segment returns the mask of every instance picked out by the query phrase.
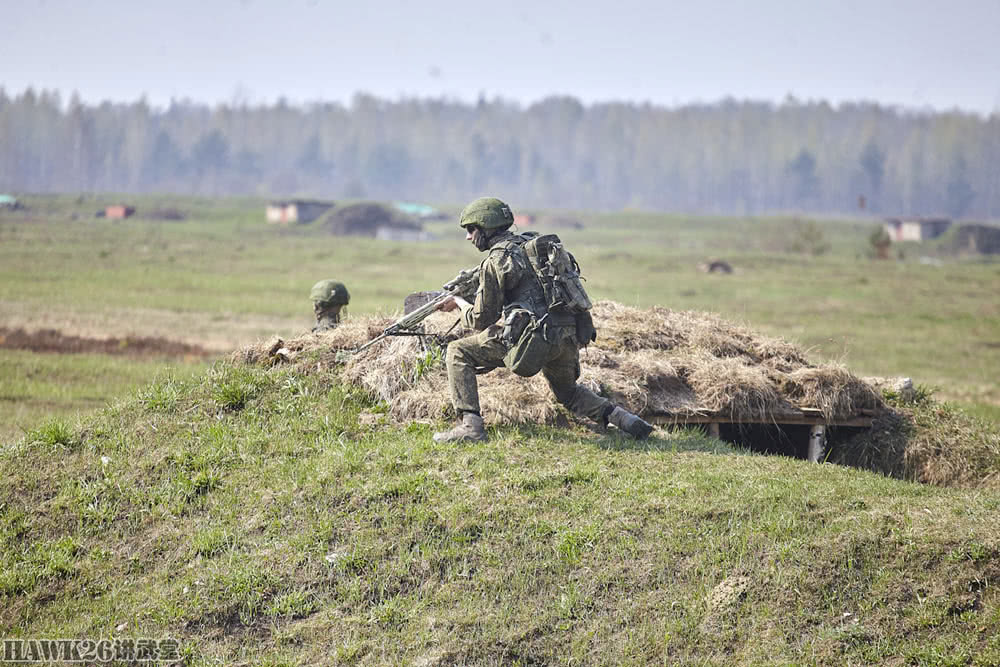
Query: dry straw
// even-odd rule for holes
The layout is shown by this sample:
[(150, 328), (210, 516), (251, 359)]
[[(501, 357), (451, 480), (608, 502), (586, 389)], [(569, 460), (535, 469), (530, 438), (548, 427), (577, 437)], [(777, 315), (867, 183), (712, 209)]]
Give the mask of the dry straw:
[[(656, 308), (636, 309), (605, 300), (594, 305), (593, 315), (600, 335), (597, 342), (581, 352), (581, 382), (644, 416), (660, 414), (682, 417), (698, 414), (723, 414), (733, 421), (769, 421), (795, 407), (817, 408), (831, 421), (856, 416), (860, 410), (883, 407), (877, 391), (838, 365), (810, 363), (802, 350), (785, 341), (764, 336), (712, 314)], [(451, 413), (446, 373), (440, 352), (428, 347), (419, 337), (401, 337), (373, 346), (341, 365), (342, 378), (389, 404), (391, 415), (400, 420), (437, 418)], [(337, 351), (353, 349), (378, 335), (392, 320), (380, 317), (351, 317), (333, 332), (305, 335), (294, 340), (263, 343), (236, 353), (242, 361), (259, 364), (289, 361), (305, 372), (326, 371), (337, 366)], [(479, 378), (483, 413), (492, 423), (559, 422), (564, 416), (541, 375), (526, 380), (500, 368)], [(438, 313), (424, 322), (428, 333), (445, 333), (456, 320), (454, 314)]]

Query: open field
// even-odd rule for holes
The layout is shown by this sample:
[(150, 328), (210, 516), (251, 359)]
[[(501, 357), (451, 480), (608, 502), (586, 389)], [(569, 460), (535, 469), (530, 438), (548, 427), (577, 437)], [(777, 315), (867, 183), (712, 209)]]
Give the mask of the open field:
[[(136, 336), (162, 337), (223, 353), (272, 334), (291, 336), (312, 325), (308, 289), (319, 278), (334, 277), (347, 282), (353, 297), (349, 312), (395, 311), (410, 291), (434, 288), (480, 258), (452, 221), (428, 225), (441, 239), (425, 243), (400, 243), (331, 236), (313, 224), (280, 229), (263, 223), (263, 201), (153, 197), (128, 199), (138, 204), (138, 217), (119, 222), (93, 218), (93, 211), (116, 198), (26, 197), (27, 210), (0, 214), (0, 328), (54, 329), (70, 335), (97, 338)], [(1000, 386), (994, 369), (1000, 368), (1000, 262), (946, 260), (940, 265), (915, 261), (921, 252), (934, 253), (934, 248), (905, 247), (906, 261), (874, 261), (867, 258), (871, 221), (800, 221), (792, 218), (720, 219), (624, 212), (613, 214), (572, 214), (586, 225), (582, 230), (557, 229), (583, 265), (590, 295), (627, 304), (713, 311), (810, 348), (817, 357), (841, 361), (858, 374), (909, 376), (981, 415), (1000, 419)], [(711, 256), (725, 259), (737, 269), (734, 275), (705, 275), (695, 265)], [(144, 212), (169, 206), (188, 215), (184, 222), (144, 219)], [(13, 435), (14, 407), (6, 400), (0, 407), (0, 434)], [(39, 396), (56, 416), (80, 409), (80, 402), (66, 404)], [(89, 395), (106, 401), (120, 385), (88, 386)], [(829, 251), (812, 255), (810, 247), (826, 244)]]
[[(190, 221), (94, 221), (94, 200), (28, 198), (33, 210), (0, 216), (0, 353), (0, 540), (0, 635), (6, 637), (177, 638), (185, 664), (819, 664), (1000, 665), (999, 437), (995, 427), (924, 399), (907, 405), (928, 458), (967, 450), (979, 473), (957, 489), (912, 483), (851, 467), (746, 453), (695, 430), (659, 429), (643, 443), (582, 427), (512, 426), (492, 428), (489, 443), (438, 446), (429, 436), (443, 421), (392, 423), (390, 406), (345, 382), (337, 367), (308, 362), (310, 370), (226, 360), (226, 351), (259, 338), (300, 334), (312, 323), (308, 289), (318, 278), (335, 277), (349, 283), (353, 314), (396, 310), (406, 293), (439, 285), (479, 259), (451, 222), (433, 225), (443, 240), (411, 245), (331, 237), (314, 228), (275, 229), (262, 223), (261, 201), (179, 201)], [(999, 415), (1000, 263), (960, 261), (933, 265), (913, 260), (879, 263), (865, 258), (868, 222), (823, 222), (824, 255), (800, 252), (810, 228), (792, 219), (723, 220), (637, 214), (580, 215), (586, 229), (560, 232), (582, 262), (592, 297), (635, 305), (710, 310), (811, 347), (815, 356), (841, 360), (857, 374), (908, 375), (984, 415)], [(722, 257), (737, 268), (734, 275), (703, 275), (695, 265), (709, 257)], [(77, 353), (33, 352), (20, 329), (39, 332), (34, 348), (72, 346)], [(160, 356), (167, 340), (197, 346), (198, 354)], [(874, 428), (872, 457), (896, 453)]]

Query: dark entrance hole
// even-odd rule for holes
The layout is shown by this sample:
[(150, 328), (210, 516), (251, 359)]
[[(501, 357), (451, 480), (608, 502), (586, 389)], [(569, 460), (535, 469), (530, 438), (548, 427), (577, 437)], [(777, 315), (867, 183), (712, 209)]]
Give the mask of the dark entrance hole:
[[(810, 431), (812, 427), (808, 425), (758, 424), (737, 423), (731, 424), (721, 423), (719, 429), (719, 437), (724, 441), (755, 452), (772, 455), (781, 455), (801, 459), (808, 459)], [(860, 427), (826, 426), (826, 442), (823, 459), (832, 458), (837, 447), (866, 429)]]

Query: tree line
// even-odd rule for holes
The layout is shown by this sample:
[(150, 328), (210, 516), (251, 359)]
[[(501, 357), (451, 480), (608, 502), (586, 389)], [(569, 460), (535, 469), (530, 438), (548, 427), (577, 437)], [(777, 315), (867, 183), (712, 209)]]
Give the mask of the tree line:
[(66, 103), (56, 92), (28, 90), (11, 96), (0, 87), (0, 187), (3, 191), (163, 193), (289, 197), (406, 199), (458, 203), (489, 192), (508, 199), (516, 208), (547, 207), (614, 210), (627, 207), (682, 212), (753, 214), (781, 211), (1000, 218), (1000, 114), (912, 111), (866, 103), (839, 105), (788, 99), (781, 104), (728, 100), (712, 104), (671, 107), (629, 103), (582, 104), (572, 97), (552, 97), (526, 107), (500, 99), (466, 103), (442, 99), (382, 99), (358, 93), (349, 105), (330, 103), (209, 106), (184, 100), (156, 109), (146, 102), (85, 104), (75, 95)]

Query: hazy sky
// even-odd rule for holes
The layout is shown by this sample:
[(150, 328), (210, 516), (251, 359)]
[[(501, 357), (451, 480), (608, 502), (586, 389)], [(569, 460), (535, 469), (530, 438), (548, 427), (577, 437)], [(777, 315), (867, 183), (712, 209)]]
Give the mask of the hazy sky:
[(585, 102), (623, 100), (672, 105), (725, 98), (782, 101), (789, 93), (803, 100), (824, 99), (833, 102), (867, 100), (907, 107), (1000, 112), (1000, 0), (756, 0), (752, 1), (688, 0), (677, 2), (642, 0), (552, 2), (445, 0), (342, 2), (327, 0), (92, 0), (1, 0), (0, 83), (10, 95), (31, 86), (80, 93), (84, 100), (134, 100), (144, 94), (157, 106), (179, 97), (208, 102), (230, 101), (271, 102), (282, 95), (292, 102), (324, 100), (348, 101), (359, 90), (383, 97), (426, 96), (475, 100), (480, 94), (528, 103), (553, 94), (570, 94)]

